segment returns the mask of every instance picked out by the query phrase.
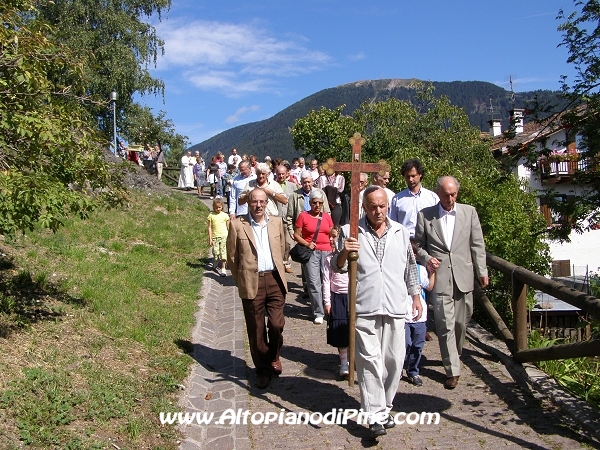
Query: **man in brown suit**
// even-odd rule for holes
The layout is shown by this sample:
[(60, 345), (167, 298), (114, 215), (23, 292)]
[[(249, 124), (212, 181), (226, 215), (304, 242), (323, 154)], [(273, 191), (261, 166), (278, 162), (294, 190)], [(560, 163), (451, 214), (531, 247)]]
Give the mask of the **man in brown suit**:
[[(283, 313), (287, 288), (283, 259), (286, 238), (282, 219), (275, 216), (268, 217), (265, 211), (267, 200), (266, 193), (261, 189), (253, 189), (248, 195), (249, 213), (231, 221), (227, 242), (227, 255), (228, 265), (236, 282), (243, 306), (251, 354), (258, 378), (257, 385), (259, 389), (267, 388), (272, 374), (281, 375), (280, 349), (283, 343), (282, 333), (285, 321)], [(268, 319), (265, 332), (265, 309)]]

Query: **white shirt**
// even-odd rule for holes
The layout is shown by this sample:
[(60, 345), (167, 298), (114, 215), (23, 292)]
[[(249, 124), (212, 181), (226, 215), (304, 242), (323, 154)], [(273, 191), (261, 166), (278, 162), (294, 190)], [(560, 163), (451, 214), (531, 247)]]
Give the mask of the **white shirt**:
[[(270, 216), (278, 216), (279, 212), (278, 203), (273, 197), (278, 194), (284, 194), (283, 190), (280, 184), (275, 181), (271, 181), (265, 184), (267, 188), (273, 191), (273, 196), (267, 196), (267, 204), (265, 208), (265, 212)], [(247, 187), (241, 194), (248, 194), (252, 190), (257, 187), (257, 180), (255, 179), (248, 182)]]
[(359, 213), (358, 215), (360, 220), (365, 214), (365, 210), (364, 212), (363, 206), (364, 190), (361, 190), (359, 193)]
[(263, 226), (255, 222), (251, 214), (248, 215), (250, 219), (250, 223), (253, 230), (256, 243), (258, 263), (258, 272), (274, 270), (274, 266), (273, 259), (270, 247), (268, 232), (267, 227), (269, 220), (268, 216), (265, 212), (265, 221)]
[(405, 226), (409, 231), (412, 237), (414, 237), (418, 212), (426, 207), (433, 206), (439, 202), (439, 197), (433, 192), (422, 187), (416, 195), (407, 188), (399, 192), (393, 197), (388, 214), (389, 218)]
[(290, 175), (294, 176), (298, 181), (299, 183), (301, 179), (301, 174), (303, 170), (301, 167), (296, 167), (298, 168), (292, 168), (290, 171)]
[[(238, 155), (233, 155), (233, 154), (228, 157), (228, 165), (234, 165), (237, 167), (241, 161), (241, 157)], [(236, 158), (237, 156), (237, 163), (234, 163), (234, 158)]]
[(240, 195), (247, 187), (249, 181), (257, 178), (255, 175), (251, 175), (248, 177), (243, 177), (241, 174), (234, 177), (231, 188), (230, 200), (233, 205), (235, 205), (235, 215), (240, 216), (248, 213), (248, 204), (240, 205), (238, 203), (238, 199)]
[(395, 193), (390, 189), (386, 187), (387, 188), (383, 188), (385, 191), (387, 195), (388, 199), (388, 210), (389, 210), (392, 200), (395, 195)]
[(452, 242), (455, 225), (456, 217), (456, 210), (457, 206), (456, 203), (451, 211), (447, 211), (438, 203), (438, 208), (441, 220), (442, 228), (444, 235), (444, 239), (446, 243), (448, 249), (451, 250), (451, 246)]

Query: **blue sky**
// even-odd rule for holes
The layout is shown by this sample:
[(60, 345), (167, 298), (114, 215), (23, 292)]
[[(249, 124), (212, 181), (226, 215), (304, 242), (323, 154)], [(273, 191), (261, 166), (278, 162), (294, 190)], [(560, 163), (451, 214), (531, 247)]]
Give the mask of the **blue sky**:
[(173, 0), (171, 10), (154, 24), (165, 43), (165, 53), (150, 70), (152, 74), (166, 83), (165, 98), (145, 97), (140, 100), (155, 111), (164, 110), (176, 126), (177, 132), (188, 136), (192, 144), (201, 142), (229, 128), (268, 118), (303, 98), (321, 90), (360, 80), (391, 78), (414, 78), (433, 81), (488, 81), (508, 89), (510, 76), (516, 92), (538, 89), (558, 89), (561, 74), (574, 79), (573, 67), (566, 63), (568, 52), (558, 45), (562, 39), (556, 18), (561, 7), (567, 14), (575, 10), (572, 0), (515, 0), (493, 1), (484, 0), (358, 1), (319, 0), (279, 1), (273, 0), (237, 1)]

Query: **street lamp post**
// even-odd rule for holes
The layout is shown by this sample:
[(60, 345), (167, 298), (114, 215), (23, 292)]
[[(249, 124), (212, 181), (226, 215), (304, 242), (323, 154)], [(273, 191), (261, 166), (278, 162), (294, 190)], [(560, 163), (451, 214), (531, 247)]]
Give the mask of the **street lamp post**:
[(110, 94), (110, 100), (112, 105), (113, 117), (113, 129), (114, 151), (115, 156), (117, 153), (117, 144), (116, 123), (116, 108), (117, 92), (113, 90)]

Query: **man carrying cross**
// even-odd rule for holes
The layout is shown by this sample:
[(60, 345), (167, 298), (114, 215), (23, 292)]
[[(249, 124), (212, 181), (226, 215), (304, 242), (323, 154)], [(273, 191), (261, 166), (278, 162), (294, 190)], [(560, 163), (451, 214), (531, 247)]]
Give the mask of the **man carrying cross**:
[[(332, 256), (331, 265), (333, 270), (349, 272), (348, 296), (349, 300), (349, 325), (350, 331), (349, 360), (350, 364), (349, 385), (354, 385), (353, 362), (356, 366), (361, 396), (361, 407), (369, 416), (369, 426), (371, 438), (386, 434), (386, 429), (394, 427), (395, 423), (389, 414), (401, 375), (405, 349), (404, 317), (410, 312), (415, 320), (421, 317), (420, 288), (416, 263), (409, 239), (409, 232), (405, 227), (387, 219), (388, 201), (386, 191), (379, 186), (371, 186), (364, 190), (362, 206), (366, 215), (359, 220), (360, 172), (376, 172), (382, 175), (389, 171), (389, 165), (382, 161), (378, 163), (361, 163), (361, 150), (365, 140), (358, 132), (348, 141), (352, 146), (352, 162), (340, 162), (330, 159), (323, 166), (326, 171), (351, 171), (351, 187), (350, 224), (343, 226), (337, 252)], [(412, 298), (413, 309), (408, 311), (408, 295)]]
[(340, 251), (334, 255), (331, 261), (332, 270), (341, 271), (347, 270), (348, 255), (352, 252), (358, 252), (356, 283), (356, 323), (355, 327), (356, 351), (355, 363), (361, 395), (361, 407), (368, 416), (371, 438), (387, 434), (386, 429), (394, 427), (395, 423), (389, 413), (401, 378), (405, 352), (405, 317), (409, 306), (406, 291), (412, 298), (412, 315), (416, 321), (422, 314), (417, 268), (413, 252), (409, 242), (410, 234), (405, 227), (387, 218), (388, 201), (384, 189), (378, 186), (370, 186), (364, 191), (363, 204), (365, 215), (358, 223), (358, 238), (350, 237), (350, 224), (342, 227)]

